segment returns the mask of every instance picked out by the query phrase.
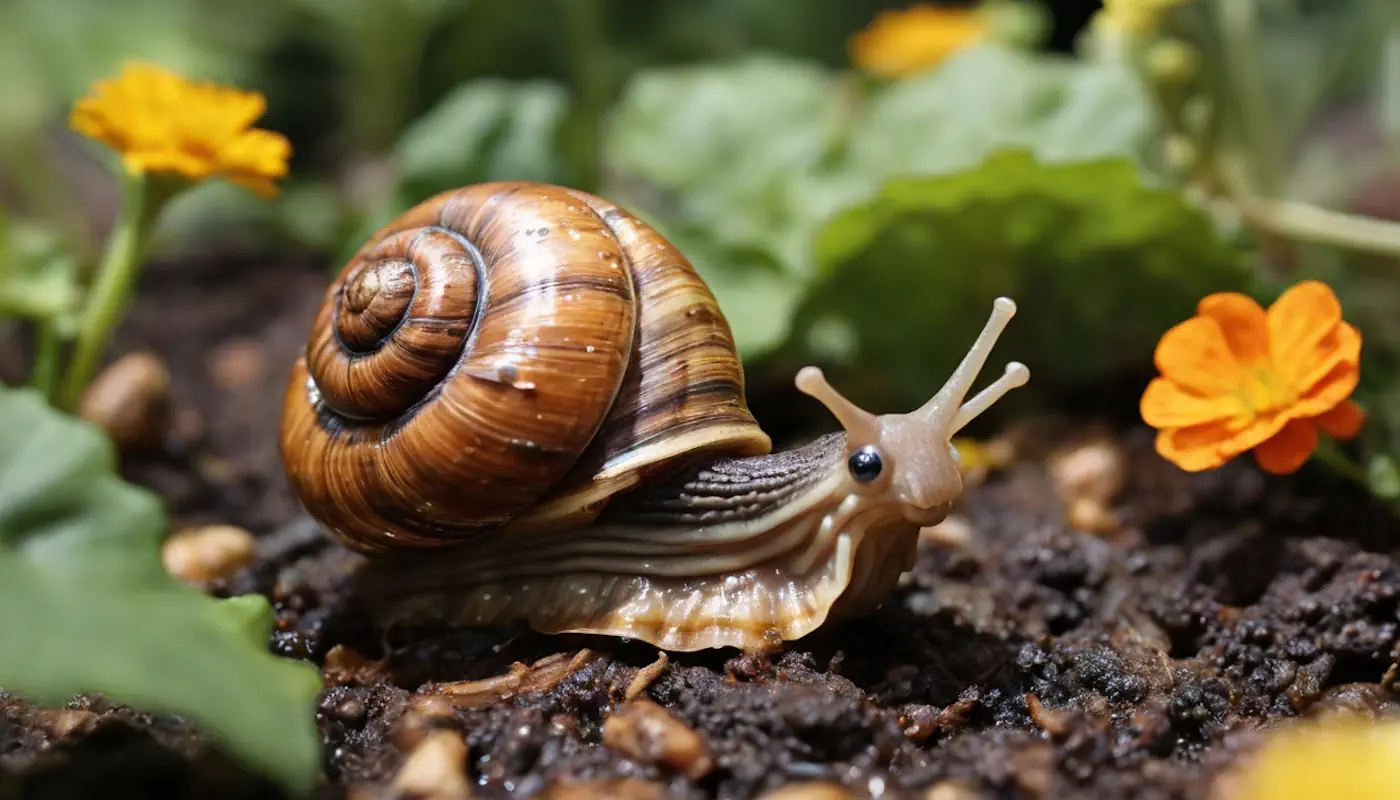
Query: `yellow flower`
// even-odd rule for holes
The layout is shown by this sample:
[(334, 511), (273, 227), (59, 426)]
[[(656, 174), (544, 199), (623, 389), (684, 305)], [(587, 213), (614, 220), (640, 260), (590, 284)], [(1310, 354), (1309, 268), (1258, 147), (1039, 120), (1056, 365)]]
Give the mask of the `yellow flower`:
[(291, 146), (287, 139), (278, 133), (250, 127), (267, 109), (263, 95), (209, 83), (195, 82), (147, 63), (128, 63), (116, 78), (96, 82), (90, 95), (78, 101), (70, 116), (70, 125), (76, 131), (109, 146), (120, 154), (125, 168), (134, 173), (174, 174), (195, 181), (223, 177), (269, 198), (278, 192), (273, 181), (286, 175)]
[(1313, 800), (1332, 797), (1353, 800), (1387, 800), (1400, 797), (1400, 725), (1395, 722), (1374, 722), (1360, 717), (1340, 716), (1313, 722), (1296, 722), (1269, 734), (1263, 746), (1239, 768), (1222, 776), (1212, 796), (1213, 800)]
[(1184, 4), (1188, 0), (1103, 0), (1103, 9), (1096, 17), (1095, 23), (1119, 32), (1135, 35), (1148, 35), (1156, 31), (1164, 14), (1172, 8)]
[(985, 37), (988, 29), (984, 18), (975, 10), (931, 7), (926, 5), (917, 5), (904, 11), (887, 11), (880, 13), (870, 25), (850, 39), (851, 60), (858, 68), (883, 77), (899, 77), (934, 67), (960, 49)]

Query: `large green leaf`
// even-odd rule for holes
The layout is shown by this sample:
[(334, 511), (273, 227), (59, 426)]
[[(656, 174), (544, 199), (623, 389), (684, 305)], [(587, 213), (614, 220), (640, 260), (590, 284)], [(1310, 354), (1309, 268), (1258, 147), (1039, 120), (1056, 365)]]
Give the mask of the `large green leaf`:
[(406, 129), (395, 148), (406, 195), (419, 198), (466, 184), (494, 180), (516, 180), (559, 181), (564, 169), (560, 159), (557, 138), (568, 109), (568, 93), (563, 87), (548, 81), (511, 82), (495, 79), (483, 79), (462, 84)]
[[(675, 239), (721, 296), (746, 360), (764, 355), (784, 343), (795, 311), (817, 276), (814, 245), (817, 232), (844, 208), (871, 200), (887, 178), (950, 174), (974, 167), (1000, 146), (1023, 145), (1051, 164), (1115, 157), (1135, 158), (1148, 144), (1153, 119), (1136, 78), (1122, 70), (988, 44), (966, 50), (935, 70), (875, 88), (872, 96), (862, 96), (863, 84), (811, 64), (761, 55), (725, 63), (642, 72), (626, 88), (603, 137), (608, 193)], [(917, 280), (918, 261), (892, 267)]]
[(0, 389), (0, 686), (44, 704), (58, 705), (81, 693), (96, 693), (147, 710), (185, 716), (220, 740), (232, 754), (273, 777), (298, 795), (308, 793), (318, 772), (320, 743), (313, 703), (322, 683), (315, 667), (278, 658), (266, 649), (274, 618), (266, 599), (257, 596), (218, 601), (180, 583), (164, 571), (159, 551), (167, 519), (157, 497), (116, 477), (113, 447), (94, 426), (55, 411), (33, 390)]
[(977, 165), (991, 152), (1007, 146), (1025, 147), (1047, 162), (1080, 161), (1108, 157), (1141, 155), (1152, 139), (1153, 125), (1150, 102), (1138, 77), (1120, 65), (1081, 61), (1058, 55), (1034, 53), (991, 44), (961, 50), (938, 68), (895, 83), (873, 98), (857, 121), (850, 142), (850, 168), (879, 178), (911, 174), (942, 175)]
[(1031, 367), (1034, 384), (1082, 379), (1115, 367), (1150, 367), (1155, 342), (1168, 327), (1191, 315), (1199, 298), (1212, 291), (1245, 289), (1250, 273), (1239, 252), (1219, 237), (1207, 216), (1176, 192), (1146, 186), (1132, 162), (1118, 158), (1075, 164), (1043, 164), (1023, 150), (998, 151), (977, 168), (948, 176), (891, 181), (873, 201), (843, 213), (822, 230), (817, 250), (824, 276), (803, 307), (798, 334), (834, 320), (855, 333), (858, 364), (889, 376), (901, 398), (914, 403), (938, 387), (981, 327), (996, 295), (1009, 295), (1021, 306), (998, 348), (999, 357), (1024, 361)]
[(607, 123), (603, 147), (604, 162), (621, 191), (638, 182), (660, 197), (649, 207), (672, 221), (676, 226), (713, 239), (718, 247), (766, 251), (786, 268), (799, 270), (805, 259), (806, 239), (818, 218), (845, 198), (829, 196), (827, 183), (835, 177), (830, 169), (843, 141), (847, 113), (842, 87), (835, 75), (817, 65), (769, 56), (754, 56), (730, 62), (643, 72), (629, 83)]

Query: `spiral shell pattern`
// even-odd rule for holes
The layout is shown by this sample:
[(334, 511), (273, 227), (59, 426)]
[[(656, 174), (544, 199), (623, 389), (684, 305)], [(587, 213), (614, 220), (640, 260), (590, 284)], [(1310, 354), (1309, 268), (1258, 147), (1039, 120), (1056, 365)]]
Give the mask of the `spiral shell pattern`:
[(592, 195), (549, 185), (502, 182), (467, 187), (431, 198), (392, 221), (361, 248), (331, 285), (313, 324), (305, 354), (294, 363), (284, 401), (280, 444), (284, 469), (300, 502), (333, 536), (361, 551), (445, 545), (510, 524), (545, 528), (588, 522), (616, 492), (627, 490), (654, 472), (710, 452), (740, 455), (766, 454), (771, 444), (746, 409), (742, 372), (728, 325), (694, 267), (662, 237), (632, 215)]

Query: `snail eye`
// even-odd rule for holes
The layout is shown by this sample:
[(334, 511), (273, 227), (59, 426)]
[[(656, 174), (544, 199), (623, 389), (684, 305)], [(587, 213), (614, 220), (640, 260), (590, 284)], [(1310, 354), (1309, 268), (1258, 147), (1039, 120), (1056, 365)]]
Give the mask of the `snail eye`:
[(883, 469), (882, 460), (878, 452), (873, 446), (868, 445), (852, 453), (848, 460), (848, 469), (853, 478), (859, 483), (868, 483), (879, 477)]

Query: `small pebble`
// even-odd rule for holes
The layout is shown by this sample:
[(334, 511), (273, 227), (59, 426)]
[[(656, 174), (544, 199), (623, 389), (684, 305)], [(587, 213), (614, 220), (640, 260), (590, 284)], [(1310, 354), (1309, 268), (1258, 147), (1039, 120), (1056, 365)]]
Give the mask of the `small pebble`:
[(103, 429), (111, 439), (119, 453), (126, 455), (139, 455), (157, 450), (163, 445), (170, 419), (169, 376), (164, 363), (154, 354), (142, 351), (125, 355), (101, 371), (86, 389), (78, 408), (79, 416)]
[(975, 536), (976, 532), (969, 520), (964, 516), (952, 514), (939, 524), (920, 529), (920, 540), (939, 546), (953, 548), (963, 547), (969, 544)]
[(568, 779), (553, 783), (541, 796), (545, 800), (660, 800), (664, 795), (664, 787), (654, 782), (638, 778), (574, 780)]
[(1115, 443), (1107, 440), (1096, 439), (1060, 453), (1051, 458), (1049, 467), (1058, 491), (1066, 501), (1085, 498), (1104, 504), (1110, 504), (1124, 485), (1124, 469), (1123, 456)]
[(706, 743), (701, 737), (659, 705), (645, 698), (638, 698), (628, 702), (617, 712), (608, 718), (603, 727), (603, 742), (605, 746), (641, 763), (664, 764), (694, 780), (701, 778), (713, 768), (713, 761)]
[(162, 556), (166, 571), (189, 583), (205, 583), (218, 578), (226, 578), (253, 561), (256, 549), (254, 537), (247, 530), (231, 525), (207, 525), (178, 532), (167, 539), (163, 547)]
[(248, 387), (265, 375), (266, 359), (264, 347), (256, 340), (239, 339), (218, 345), (210, 355), (208, 366), (211, 377), (217, 385), (226, 390), (235, 390)]
[(966, 785), (956, 781), (944, 781), (929, 788), (924, 796), (925, 800), (977, 800), (982, 796)]
[(92, 711), (80, 709), (47, 709), (38, 713), (36, 723), (46, 729), (54, 739), (65, 739), (88, 734), (94, 730), (101, 718), (98, 714)]
[(1100, 501), (1086, 497), (1079, 497), (1070, 501), (1067, 512), (1067, 521), (1070, 526), (1080, 530), (1101, 535), (1115, 533), (1120, 527), (1120, 521), (1117, 515)]
[(395, 746), (402, 751), (410, 751), (419, 746), (423, 740), (436, 731), (453, 729), (456, 722), (455, 706), (448, 698), (435, 695), (420, 695), (413, 698), (407, 711), (397, 720), (391, 732), (391, 739)]
[(810, 781), (785, 785), (761, 795), (761, 800), (852, 800), (855, 796), (850, 790), (840, 784), (824, 781)]

